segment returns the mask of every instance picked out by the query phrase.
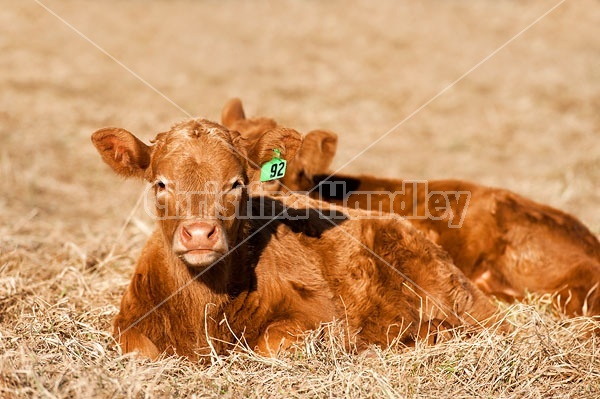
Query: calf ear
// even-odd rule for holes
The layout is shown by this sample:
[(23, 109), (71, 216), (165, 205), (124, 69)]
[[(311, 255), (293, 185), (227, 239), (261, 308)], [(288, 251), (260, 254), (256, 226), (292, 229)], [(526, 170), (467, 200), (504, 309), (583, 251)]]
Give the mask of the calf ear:
[(150, 163), (151, 147), (146, 145), (132, 134), (124, 129), (118, 128), (103, 128), (93, 133), (91, 137), (93, 143), (100, 154), (104, 162), (108, 164), (117, 174), (127, 177), (131, 177), (144, 178), (144, 174), (146, 169)]
[(232, 127), (234, 123), (246, 119), (244, 111), (241, 100), (238, 98), (233, 98), (228, 100), (222, 109), (221, 116), (221, 124), (228, 128)]
[(277, 127), (272, 129), (268, 130), (257, 139), (253, 138), (249, 139), (240, 135), (236, 145), (242, 148), (247, 155), (252, 168), (259, 168), (265, 163), (272, 159), (274, 155), (273, 149), (279, 149), (281, 158), (289, 161), (294, 159), (299, 149), (302, 142), (302, 135), (293, 129), (281, 127)]
[(306, 134), (302, 143), (298, 156), (299, 160), (304, 167), (305, 174), (308, 176), (313, 176), (316, 174), (322, 174), (327, 172), (331, 164), (336, 153), (338, 138), (336, 134), (328, 131), (320, 130), (315, 130)]

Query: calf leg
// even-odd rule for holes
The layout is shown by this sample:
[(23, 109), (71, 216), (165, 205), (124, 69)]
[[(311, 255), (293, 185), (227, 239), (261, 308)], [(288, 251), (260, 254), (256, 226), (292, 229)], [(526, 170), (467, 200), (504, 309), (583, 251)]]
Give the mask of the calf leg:
[[(458, 269), (452, 265), (446, 265), (451, 269), (448, 279), (443, 283), (448, 288), (441, 299), (446, 305), (452, 309), (454, 313), (450, 319), (453, 323), (466, 324), (477, 329), (484, 327), (491, 327), (497, 324), (500, 330), (506, 332), (510, 330), (509, 325), (502, 320), (498, 307)], [(454, 318), (458, 320), (451, 320)]]
[[(431, 320), (439, 320), (452, 327), (465, 326), (477, 329), (493, 326), (502, 320), (498, 307), (455, 266), (448, 261), (431, 262), (429, 267), (405, 271), (413, 278), (416, 285), (414, 292), (421, 297), (422, 319), (420, 323), (427, 323)], [(501, 322), (499, 328), (501, 330), (509, 330), (508, 326)]]
[(270, 324), (260, 338), (255, 348), (256, 352), (264, 356), (271, 357), (276, 357), (279, 352), (287, 350), (297, 341), (299, 333), (296, 323), (292, 323), (284, 321)]
[(157, 359), (161, 353), (156, 346), (147, 336), (140, 332), (134, 327), (132, 327), (122, 332), (118, 331), (115, 331), (115, 335), (118, 343), (123, 353), (127, 353), (137, 351), (143, 356), (153, 360)]

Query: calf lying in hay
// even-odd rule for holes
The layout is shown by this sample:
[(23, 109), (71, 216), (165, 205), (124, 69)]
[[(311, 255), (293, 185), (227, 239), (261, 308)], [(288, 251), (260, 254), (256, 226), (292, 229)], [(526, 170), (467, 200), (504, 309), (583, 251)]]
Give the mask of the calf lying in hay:
[[(313, 197), (350, 208), (359, 208), (373, 211), (370, 216), (390, 212), (406, 217), (414, 226), (447, 251), (455, 263), (483, 292), (507, 301), (523, 298), (527, 293), (554, 294), (559, 307), (568, 315), (600, 315), (600, 242), (577, 218), (559, 210), (530, 200), (507, 190), (488, 187), (460, 180), (412, 181), (382, 178), (366, 175), (329, 174), (329, 167), (336, 152), (337, 136), (331, 132), (316, 130), (307, 134), (295, 158), (290, 160), (287, 174), (278, 182), (270, 185), (272, 191), (287, 190), (309, 192)], [(232, 99), (223, 107), (222, 120), (224, 125), (239, 132), (248, 140), (257, 140), (264, 132), (278, 125), (274, 120), (267, 118), (246, 118), (240, 100)]]
[(302, 137), (291, 129), (277, 128), (263, 133), (258, 141), (247, 141), (240, 135), (212, 122), (198, 119), (185, 121), (162, 133), (149, 146), (121, 128), (106, 128), (94, 132), (92, 140), (103, 159), (117, 174), (146, 180), (152, 184), (156, 202), (157, 228), (145, 245), (130, 284), (122, 299), (120, 311), (114, 322), (114, 334), (125, 352), (136, 350), (154, 359), (163, 353), (182, 355), (194, 359), (210, 352), (225, 353), (241, 341), (263, 354), (272, 355), (291, 346), (307, 331), (315, 329), (322, 323), (341, 320), (358, 351), (372, 344), (387, 346), (393, 341), (410, 344), (421, 337), (433, 337), (439, 328), (461, 326), (480, 328), (495, 322), (497, 309), (453, 264), (445, 252), (400, 218), (365, 220), (332, 205), (319, 209), (320, 203), (299, 195), (278, 198), (253, 195), (248, 188), (249, 183), (258, 180), (259, 166), (273, 158), (273, 150), (277, 149), (283, 158), (293, 159)]

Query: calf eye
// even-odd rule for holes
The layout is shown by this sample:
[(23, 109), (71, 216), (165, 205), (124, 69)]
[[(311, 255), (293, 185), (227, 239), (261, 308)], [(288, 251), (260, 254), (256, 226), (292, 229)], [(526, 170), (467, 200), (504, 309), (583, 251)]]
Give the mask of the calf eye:
[(160, 180), (155, 183), (157, 188), (159, 189), (157, 190), (162, 190), (166, 189), (166, 185), (162, 180), (161, 182)]

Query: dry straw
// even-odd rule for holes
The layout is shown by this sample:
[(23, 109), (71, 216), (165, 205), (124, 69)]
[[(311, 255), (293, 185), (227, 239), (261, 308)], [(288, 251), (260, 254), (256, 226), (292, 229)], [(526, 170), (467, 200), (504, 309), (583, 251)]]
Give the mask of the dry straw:
[[(275, 359), (262, 358), (240, 344), (236, 352), (226, 357), (210, 356), (203, 364), (172, 357), (150, 362), (120, 353), (109, 333), (111, 320), (117, 312), (115, 305), (127, 281), (126, 277), (115, 278), (115, 271), (133, 268), (135, 250), (122, 248), (106, 263), (101, 260), (108, 255), (110, 245), (95, 255), (73, 245), (53, 246), (53, 237), (39, 238), (33, 245), (40, 253), (46, 253), (45, 262), (34, 262), (29, 254), (31, 247), (24, 246), (17, 233), (6, 240), (13, 248), (1, 254), (0, 287), (0, 397), (132, 397), (293, 397), (503, 397), (518, 398), (566, 397), (591, 398), (600, 395), (600, 360), (597, 335), (587, 333), (600, 325), (590, 318), (565, 319), (554, 309), (548, 296), (528, 298), (526, 303), (509, 306), (508, 320), (516, 326), (515, 331), (507, 336), (488, 331), (471, 337), (453, 331), (434, 347), (419, 343), (414, 349), (395, 345), (388, 349), (373, 348), (364, 354), (347, 353), (347, 334), (339, 325), (330, 324), (311, 334), (292, 352)], [(62, 269), (55, 274), (46, 271)]]

